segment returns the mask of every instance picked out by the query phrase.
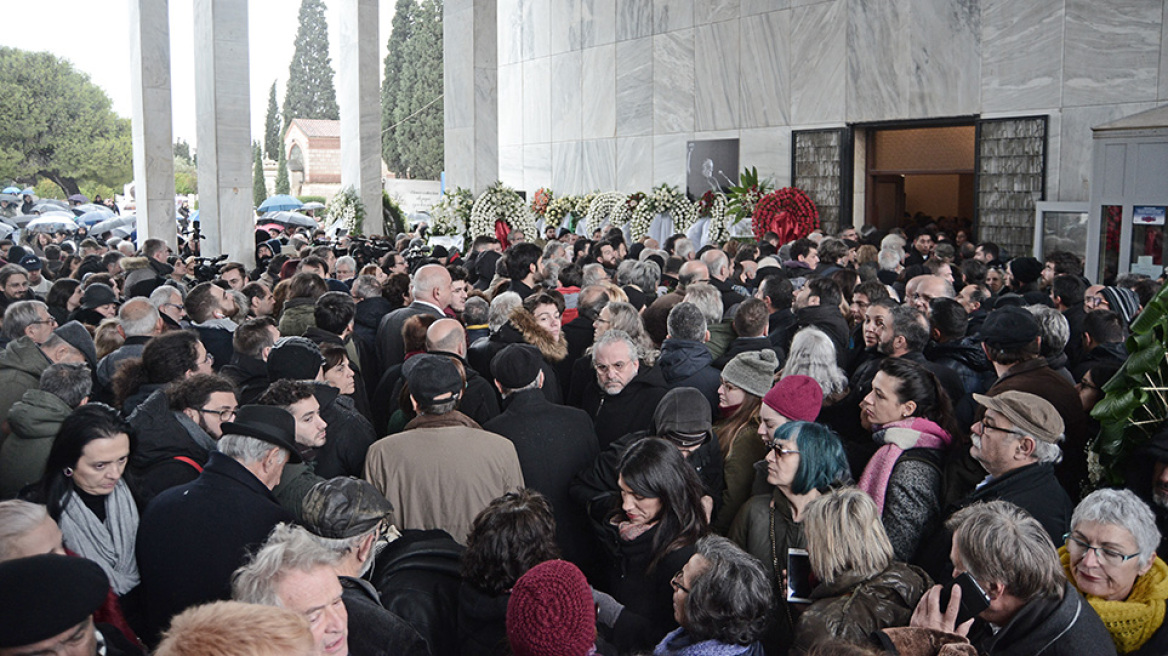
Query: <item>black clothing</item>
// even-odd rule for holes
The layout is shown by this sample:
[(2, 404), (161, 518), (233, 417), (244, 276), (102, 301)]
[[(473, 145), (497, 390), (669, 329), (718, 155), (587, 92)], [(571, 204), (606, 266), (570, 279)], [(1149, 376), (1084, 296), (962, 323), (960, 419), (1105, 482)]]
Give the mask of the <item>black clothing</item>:
[(458, 602), (458, 639), (461, 655), (466, 656), (507, 656), (511, 653), (506, 631), (506, 614), (510, 595), (508, 591), (498, 595), (490, 595), (476, 587), (467, 581), (463, 581), (459, 591)]
[(741, 353), (759, 351), (766, 349), (774, 350), (768, 336), (761, 336), (759, 337), (737, 337), (731, 343), (727, 351), (721, 356), (713, 361), (713, 365), (716, 369), (721, 370), (736, 356)]
[(521, 300), (524, 300), (536, 290), (528, 286), (520, 280), (511, 280), (511, 281), (506, 291), (518, 294)]
[(403, 531), (401, 537), (390, 543), (378, 556), (372, 572), (373, 583), (381, 595), (381, 603), (388, 610), (401, 618), (418, 632), (427, 643), (433, 656), (458, 656), (457, 605), (461, 582), (460, 561), (464, 549), (447, 533), (439, 529)]
[(207, 352), (213, 356), (214, 360), (212, 367), (217, 372), (224, 366), (231, 362), (234, 355), (233, 333), (225, 328), (200, 326), (194, 326)]
[(1124, 342), (1098, 344), (1088, 352), (1084, 353), (1078, 365), (1072, 369), (1072, 376), (1076, 382), (1081, 381), (1084, 375), (1094, 366), (1102, 362), (1114, 362), (1121, 364), (1127, 359), (1128, 355)]
[(368, 448), (379, 438), (371, 423), (358, 411), (350, 397), (339, 394), (338, 390), (324, 383), (315, 383), (315, 394), (320, 406), (319, 416), (327, 423), (325, 444), (316, 451), (315, 474), (326, 479), (341, 476), (361, 477), (364, 473), (364, 465)]
[(348, 616), (348, 644), (350, 656), (429, 656), (430, 652), (425, 642), (415, 629), (382, 606), (377, 591), (368, 581), (340, 575), (339, 579), (343, 589), (342, 597)]
[(142, 503), (146, 504), (163, 491), (195, 480), (199, 474), (197, 466), (201, 467), (208, 459), (209, 449), (199, 444), (170, 408), (168, 399), (164, 391), (160, 389), (151, 394), (127, 419), (136, 433), (137, 445), (131, 456), (130, 468), (135, 477)]
[(354, 318), (353, 337), (360, 345), (362, 361), (359, 365), (369, 387), (375, 384), (383, 371), (377, 358), (377, 332), (380, 322), (393, 308), (392, 304), (384, 297), (378, 296), (360, 301), (356, 304), (356, 313)]
[(789, 351), (790, 341), (799, 330), (809, 326), (813, 326), (821, 330), (831, 339), (836, 350), (837, 362), (841, 369), (847, 370), (848, 349), (850, 338), (849, 334), (850, 329), (838, 307), (831, 307), (824, 305), (803, 307), (795, 312), (795, 327), (788, 331), (787, 342), (783, 345), (784, 353)]
[(1086, 315), (1084, 304), (1081, 302), (1069, 307), (1061, 313), (1068, 323), (1069, 333), (1068, 340), (1063, 350), (1068, 358), (1068, 368), (1073, 369), (1079, 364), (1085, 354), (1083, 342), (1084, 327), (1083, 326)]
[(1115, 645), (1108, 631), (1093, 609), (1068, 581), (1064, 586), (1062, 599), (1039, 597), (1030, 601), (1017, 612), (1006, 625), (995, 633), (982, 621), (976, 621), (969, 635), (970, 642), (983, 654), (994, 656), (1110, 656), (1116, 654)]
[(734, 290), (732, 284), (729, 280), (721, 280), (711, 277), (707, 282), (720, 292), (722, 302), (724, 319), (730, 314), (730, 309), (743, 301), (747, 298)]
[(231, 363), (223, 367), (219, 373), (233, 382), (238, 389), (239, 405), (254, 404), (265, 391), (269, 385), (269, 381), (265, 361), (236, 353)]
[(402, 326), (409, 317), (419, 314), (429, 314), (440, 319), (445, 318), (445, 314), (438, 308), (415, 300), (408, 306), (397, 309), (384, 316), (378, 326), (376, 334), (376, 349), (381, 372), (396, 364), (401, 364), (405, 358), (404, 344), (401, 332)]
[(582, 392), (581, 406), (592, 418), (600, 449), (604, 449), (615, 440), (628, 433), (649, 428), (658, 404), (668, 390), (662, 372), (656, 367), (648, 367), (642, 363), (639, 373), (618, 393), (611, 395), (602, 390), (594, 375)]
[(708, 348), (702, 342), (669, 338), (664, 342), (654, 368), (660, 370), (664, 378), (667, 389), (675, 389), (681, 387), (689, 387), (699, 390), (710, 405), (711, 421), (717, 416), (719, 403), (718, 389), (721, 384), (721, 372), (712, 366), (713, 359)]
[(621, 653), (651, 649), (669, 632), (678, 626), (673, 616), (671, 579), (685, 564), (695, 551), (693, 544), (681, 547), (667, 554), (649, 571), (655, 535), (660, 528), (660, 524), (632, 540), (621, 540), (614, 525), (607, 525), (606, 537), (614, 556), (614, 561), (609, 567), (605, 589), (625, 607), (608, 637)]
[[(513, 323), (509, 321), (498, 330), (490, 334), (488, 338), (476, 340), (468, 349), (466, 360), (494, 389), (494, 380), (490, 366), (495, 355), (509, 344), (531, 344)], [(559, 404), (563, 402), (562, 390), (556, 369), (545, 357), (540, 365), (544, 376), (543, 393), (550, 403)]]

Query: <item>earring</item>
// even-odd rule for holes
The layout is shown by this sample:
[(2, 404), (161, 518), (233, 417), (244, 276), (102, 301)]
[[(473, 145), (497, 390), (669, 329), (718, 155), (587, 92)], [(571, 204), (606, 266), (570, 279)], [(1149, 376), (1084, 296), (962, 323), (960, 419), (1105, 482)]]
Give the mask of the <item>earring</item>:
[(67, 477), (72, 477), (74, 472), (73, 468), (69, 467), (66, 467), (63, 471), (64, 475)]

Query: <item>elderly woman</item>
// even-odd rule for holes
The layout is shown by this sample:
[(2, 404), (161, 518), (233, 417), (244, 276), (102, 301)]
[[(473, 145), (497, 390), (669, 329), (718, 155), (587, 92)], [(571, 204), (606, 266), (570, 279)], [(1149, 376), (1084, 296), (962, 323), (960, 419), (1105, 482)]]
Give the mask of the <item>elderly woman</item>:
[(123, 477), (133, 446), (130, 427), (113, 408), (99, 403), (91, 403), (74, 410), (63, 422), (46, 461), (44, 477), (32, 488), (29, 500), (46, 505), (50, 516), (59, 524), (65, 548), (98, 563), (109, 578), (114, 592), (120, 597), (135, 589), (140, 581), (135, 553), (135, 543), (139, 521), (139, 512), (132, 491)]
[(844, 488), (822, 496), (808, 504), (805, 519), (807, 550), (812, 571), (819, 582), (811, 592), (812, 603), (797, 621), (792, 653), (805, 654), (819, 642), (834, 638), (876, 646), (871, 634), (881, 629), (907, 625), (918, 602), (933, 583), (923, 570), (894, 560), (892, 547), (871, 497), (857, 488)]
[(463, 581), (459, 592), (458, 611), (459, 653), (466, 655), (504, 655), (508, 653), (506, 618), (511, 589), (523, 574), (537, 564), (558, 558), (559, 550), (555, 542), (555, 523), (549, 502), (539, 492), (524, 488), (498, 498), (476, 516), (467, 539), (467, 547), (462, 557), (461, 570)]
[(856, 434), (860, 428), (853, 404), (843, 403), (850, 391), (848, 377), (838, 365), (835, 345), (824, 331), (814, 327), (807, 327), (797, 332), (791, 342), (788, 357), (784, 364), (780, 378), (796, 375), (808, 376), (818, 382), (823, 392), (823, 402), (817, 421), (830, 427), (839, 435)]
[(1151, 509), (1130, 490), (1101, 489), (1085, 497), (1075, 509), (1064, 546), (1059, 549), (1060, 558), (1068, 579), (1086, 598), (1110, 633), (1119, 654), (1148, 656), (1168, 654), (1168, 631), (1165, 627), (1165, 606), (1168, 599), (1168, 565), (1155, 554), (1161, 537)]
[(680, 628), (670, 633), (657, 646), (653, 654), (661, 656), (700, 656), (708, 654), (727, 656), (762, 656), (763, 650), (759, 640), (769, 621), (772, 593), (767, 574), (760, 563), (724, 537), (708, 536), (698, 541), (695, 553), (672, 580), (674, 617)]

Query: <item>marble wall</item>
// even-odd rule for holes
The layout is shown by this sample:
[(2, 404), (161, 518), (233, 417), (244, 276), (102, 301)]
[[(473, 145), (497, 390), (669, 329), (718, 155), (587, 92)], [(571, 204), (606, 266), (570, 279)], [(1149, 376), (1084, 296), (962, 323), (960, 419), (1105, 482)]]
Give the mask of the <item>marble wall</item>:
[[(692, 139), (740, 138), (741, 166), (754, 166), (781, 185), (790, 183), (791, 131), (877, 122), (950, 117), (1049, 116), (1047, 199), (1085, 201), (1089, 192), (1091, 126), (1168, 101), (1168, 25), (1164, 20), (1166, 0), (1056, 0), (1020, 3), (1009, 0), (543, 0), (497, 0), (498, 45), (498, 173), (506, 183), (528, 191), (549, 184), (559, 193), (578, 193), (598, 189), (643, 190), (662, 181), (684, 186), (685, 143)], [(460, 65), (447, 59), (447, 70)]]

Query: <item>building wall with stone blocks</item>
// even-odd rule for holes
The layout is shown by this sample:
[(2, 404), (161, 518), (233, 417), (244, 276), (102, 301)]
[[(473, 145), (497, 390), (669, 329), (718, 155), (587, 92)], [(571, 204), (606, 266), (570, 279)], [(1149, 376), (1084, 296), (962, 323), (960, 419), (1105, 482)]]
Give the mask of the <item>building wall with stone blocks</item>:
[(1048, 116), (1046, 200), (1087, 201), (1089, 193), (1091, 127), (1168, 102), (1168, 44), (1164, 0), (1071, 0), (1020, 2), (1012, 0), (506, 0), (497, 0), (498, 171), (504, 183), (530, 191), (548, 185), (561, 194), (613, 189), (633, 192), (664, 182), (684, 188), (687, 140), (739, 138), (741, 166), (755, 166), (783, 187), (791, 181), (792, 131), (837, 128), (858, 123), (975, 116), (986, 118)]

